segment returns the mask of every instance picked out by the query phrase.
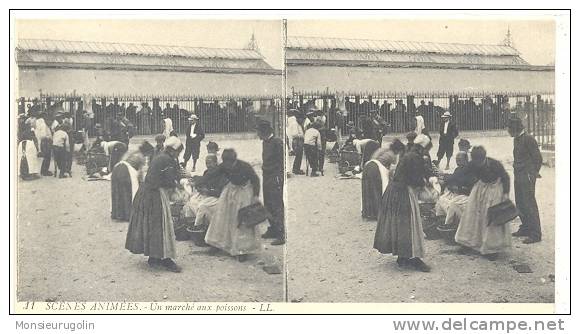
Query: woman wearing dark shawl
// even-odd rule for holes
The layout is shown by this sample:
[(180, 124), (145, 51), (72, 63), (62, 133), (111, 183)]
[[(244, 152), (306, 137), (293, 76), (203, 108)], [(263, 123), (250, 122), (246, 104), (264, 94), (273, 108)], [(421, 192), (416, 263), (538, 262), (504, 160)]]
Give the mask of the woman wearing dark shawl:
[(374, 246), (380, 253), (398, 255), (397, 262), (399, 266), (410, 266), (418, 271), (429, 272), (431, 268), (421, 260), (424, 254), (422, 223), (417, 196), (417, 192), (426, 185), (427, 170), (426, 172), (423, 156), (425, 147), (429, 144), (429, 138), (423, 135), (417, 135), (414, 147), (403, 156), (397, 166), (394, 176), (383, 195), (381, 206), (379, 207), (378, 222), (374, 240)]
[(240, 262), (245, 261), (248, 254), (255, 252), (260, 250), (261, 244), (257, 235), (257, 226), (250, 226), (240, 225), (238, 221), (238, 211), (242, 208), (248, 206), (253, 203), (259, 201), (258, 197), (260, 192), (260, 181), (251, 165), (248, 163), (237, 159), (237, 153), (232, 149), (225, 149), (222, 154), (222, 164), (218, 167), (228, 180), (228, 183), (222, 191), (212, 221), (209, 226), (205, 239), (206, 243), (214, 247), (222, 250), (233, 256), (237, 257)]
[(140, 151), (129, 153), (125, 159), (118, 163), (116, 165), (113, 169), (111, 177), (111, 218), (116, 220), (128, 222), (130, 218), (132, 203), (139, 186), (139, 171), (145, 164), (145, 157)]
[(171, 137), (165, 143), (166, 147), (165, 151), (154, 158), (149, 167), (147, 174), (134, 199), (132, 209), (125, 247), (134, 254), (143, 254), (149, 257), (148, 262), (150, 266), (161, 266), (170, 271), (181, 272), (181, 268), (173, 260), (176, 256), (175, 238), (169, 198), (171, 193), (178, 185), (178, 172), (179, 168), (177, 159), (183, 147), (178, 137)]
[(472, 161), (468, 164), (478, 181), (470, 192), (466, 208), (461, 217), (458, 229), (454, 240), (461, 245), (475, 250), (489, 259), (494, 260), (498, 253), (508, 250), (511, 246), (510, 224), (496, 225), (489, 225), (487, 214), (489, 208), (507, 199), (510, 191), (510, 179), (502, 164), (497, 160), (487, 157), (485, 149), (481, 146), (475, 146), (472, 150)]

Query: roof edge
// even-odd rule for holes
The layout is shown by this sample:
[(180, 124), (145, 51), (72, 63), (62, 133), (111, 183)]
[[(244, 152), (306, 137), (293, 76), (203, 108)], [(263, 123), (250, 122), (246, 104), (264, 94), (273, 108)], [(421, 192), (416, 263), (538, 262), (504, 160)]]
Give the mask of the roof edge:
[[(34, 51), (54, 53), (76, 53), (99, 54), (131, 55), (154, 56), (163, 56), (158, 54), (125, 53), (117, 52), (98, 52), (76, 51), (70, 52), (49, 50), (41, 48), (22, 48), (20, 43), (23, 41), (59, 42), (70, 43), (91, 43), (105, 45), (128, 46), (126, 45), (133, 46), (157, 47), (164, 48), (179, 48), (218, 51), (249, 51), (254, 52), (260, 57), (252, 58), (243, 58), (246, 59), (260, 59), (264, 60), (266, 58), (257, 50), (242, 48), (220, 48), (202, 47), (190, 46), (157, 44), (135, 43), (104, 42), (96, 41), (63, 40), (43, 39), (33, 39), (27, 38), (25, 39), (18, 39), (16, 45), (15, 49), (21, 51)], [(171, 55), (177, 57), (191, 58), (220, 59), (231, 59), (227, 57), (191, 57), (179, 55)]]
[(446, 63), (419, 63), (415, 62), (411, 63), (405, 62), (362, 61), (323, 60), (290, 60), (286, 59), (285, 64), (289, 66), (325, 66), (348, 67), (373, 67), (396, 68), (437, 68), (446, 69), (495, 70), (518, 70), (541, 71), (555, 71), (555, 66), (526, 65), (505, 65), (483, 64), (468, 64)]
[(65, 63), (49, 63), (27, 62), (19, 62), (18, 67), (22, 69), (37, 69), (41, 68), (62, 69), (83, 69), (106, 70), (148, 71), (177, 72), (196, 72), (217, 73), (242, 74), (283, 75), (284, 71), (272, 68), (253, 68), (249, 69), (235, 68), (194, 67), (180, 66), (162, 66), (140, 65), (128, 65), (84, 63), (67, 64)]

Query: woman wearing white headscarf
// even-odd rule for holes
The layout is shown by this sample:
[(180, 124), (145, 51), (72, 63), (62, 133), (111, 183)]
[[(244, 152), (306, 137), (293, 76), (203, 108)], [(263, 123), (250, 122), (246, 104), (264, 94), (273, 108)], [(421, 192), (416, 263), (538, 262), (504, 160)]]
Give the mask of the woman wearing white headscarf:
[(17, 170), (23, 180), (28, 180), (38, 178), (40, 171), (40, 163), (38, 157), (38, 152), (34, 140), (34, 135), (31, 130), (27, 130), (22, 136), (22, 140), (19, 142), (17, 150), (18, 154), (17, 165)]
[(424, 129), (425, 129), (425, 124), (423, 116), (418, 112), (417, 111), (415, 118), (416, 122), (415, 133), (418, 135), (422, 134)]
[(170, 137), (166, 140), (164, 152), (156, 156), (151, 163), (144, 181), (139, 188), (134, 198), (125, 247), (134, 254), (143, 254), (149, 257), (148, 262), (150, 266), (160, 266), (172, 272), (181, 272), (181, 268), (172, 260), (176, 257), (175, 237), (170, 205), (170, 193), (179, 185), (178, 162), (178, 157), (183, 147), (180, 140), (176, 137)]
[(163, 119), (163, 130), (162, 134), (167, 138), (169, 138), (174, 130), (172, 123), (172, 120), (168, 117), (167, 117)]
[(413, 148), (403, 156), (397, 166), (393, 178), (389, 183), (383, 196), (378, 216), (378, 222), (374, 240), (374, 248), (383, 254), (392, 254), (398, 256), (397, 261), (398, 265), (402, 267), (410, 266), (416, 270), (427, 272), (431, 269), (420, 259), (424, 256), (423, 233), (422, 224), (417, 193), (426, 185), (426, 179), (429, 175), (425, 168), (423, 157), (423, 152), (430, 141), (425, 135), (418, 135)]

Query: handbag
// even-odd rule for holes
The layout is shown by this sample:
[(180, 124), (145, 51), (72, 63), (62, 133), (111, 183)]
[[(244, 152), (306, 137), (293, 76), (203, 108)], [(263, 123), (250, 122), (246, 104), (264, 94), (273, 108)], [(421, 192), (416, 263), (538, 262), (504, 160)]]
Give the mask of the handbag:
[(23, 177), (25, 177), (29, 175), (29, 167), (28, 162), (26, 156), (26, 148), (27, 142), (25, 141), (23, 141), (22, 146), (22, 157), (20, 163), (20, 175)]
[(519, 216), (520, 212), (516, 207), (511, 200), (508, 199), (500, 203), (490, 207), (488, 210), (488, 225), (493, 225), (500, 226), (506, 224), (514, 219)]
[(239, 226), (245, 226), (250, 227), (255, 226), (265, 221), (270, 219), (272, 217), (268, 211), (261, 203), (258, 202), (242, 208), (238, 212), (238, 220)]

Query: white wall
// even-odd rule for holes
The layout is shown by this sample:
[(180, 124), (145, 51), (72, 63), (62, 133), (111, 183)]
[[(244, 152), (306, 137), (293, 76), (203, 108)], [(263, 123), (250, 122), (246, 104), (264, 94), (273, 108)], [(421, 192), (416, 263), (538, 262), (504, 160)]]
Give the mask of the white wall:
[(282, 75), (250, 74), (236, 74), (184, 72), (142, 71), (132, 71), (77, 69), (19, 69), (18, 86), (20, 90), (18, 95), (31, 97), (40, 95), (38, 90), (42, 89), (43, 93), (69, 94), (76, 90), (77, 94), (100, 94), (107, 95), (140, 94), (169, 95), (175, 94), (216, 95), (273, 95), (282, 94)]
[(337, 67), (329, 66), (289, 66), (287, 70), (287, 83), (289, 94), (293, 86), (296, 91), (323, 91), (328, 87), (330, 92), (342, 91), (349, 92), (422, 92), (445, 91), (457, 92), (470, 91), (487, 91), (500, 92), (504, 91), (531, 92), (554, 92), (554, 71), (481, 70), (450, 69), (398, 68)]

